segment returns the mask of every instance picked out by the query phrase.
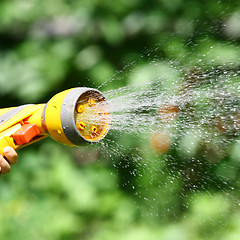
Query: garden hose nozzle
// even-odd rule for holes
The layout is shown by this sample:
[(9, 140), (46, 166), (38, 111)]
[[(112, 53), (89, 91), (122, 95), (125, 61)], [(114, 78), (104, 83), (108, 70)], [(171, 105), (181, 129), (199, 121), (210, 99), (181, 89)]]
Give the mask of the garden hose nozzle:
[(103, 139), (106, 135), (110, 127), (110, 118), (108, 104), (105, 98), (101, 92), (95, 89), (80, 87), (66, 90), (55, 95), (45, 104), (36, 104), (24, 105), (17, 107), (0, 109), (0, 154), (3, 154), (3, 149), (7, 146), (18, 149), (49, 136), (51, 136), (56, 141), (69, 146), (79, 146), (86, 142), (94, 143)]

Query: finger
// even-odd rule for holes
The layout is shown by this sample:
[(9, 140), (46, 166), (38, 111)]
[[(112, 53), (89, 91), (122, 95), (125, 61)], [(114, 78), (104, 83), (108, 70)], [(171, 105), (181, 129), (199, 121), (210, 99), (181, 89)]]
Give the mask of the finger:
[(5, 147), (3, 151), (5, 157), (10, 164), (16, 164), (18, 160), (18, 156), (16, 152), (13, 148), (9, 147)]
[(5, 174), (10, 172), (10, 165), (7, 161), (7, 160), (2, 157), (4, 156), (0, 156), (0, 160), (1, 174)]

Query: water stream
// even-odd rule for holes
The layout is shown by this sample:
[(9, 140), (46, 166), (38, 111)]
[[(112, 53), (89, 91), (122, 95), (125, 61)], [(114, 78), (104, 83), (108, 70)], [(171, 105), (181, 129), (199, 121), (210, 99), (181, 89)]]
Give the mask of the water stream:
[[(219, 66), (210, 70), (203, 69), (199, 67), (192, 67), (188, 69), (183, 69), (170, 63), (171, 67), (178, 73), (177, 77), (169, 80), (161, 74), (150, 81), (141, 82), (103, 92), (108, 101), (111, 116), (110, 121), (111, 127), (109, 133), (100, 144), (101, 152), (104, 151), (104, 158), (111, 162), (120, 176), (119, 187), (143, 201), (148, 208), (143, 215), (167, 217), (173, 213), (173, 218), (178, 218), (191, 204), (192, 194), (204, 191), (211, 197), (213, 191), (220, 191), (225, 196), (232, 199), (233, 206), (239, 206), (238, 195), (238, 177), (240, 154), (240, 143), (239, 139), (240, 131), (240, 89), (239, 82), (240, 72), (229, 69), (225, 70)], [(168, 199), (164, 199), (168, 193), (179, 200), (172, 202)], [(154, 63), (155, 68), (159, 67)]]
[(220, 71), (218, 68), (209, 72), (198, 70), (194, 72), (188, 73), (180, 71), (181, 76), (166, 89), (161, 75), (153, 81), (141, 84), (141, 86), (131, 85), (117, 89), (108, 91), (104, 93), (108, 100), (110, 108), (111, 120), (111, 129), (132, 134), (145, 134), (162, 129), (166, 129), (173, 138), (175, 134), (184, 135), (190, 131), (195, 135), (209, 141), (221, 137), (219, 144), (236, 140), (239, 135), (240, 123), (240, 99), (239, 72), (230, 71)]

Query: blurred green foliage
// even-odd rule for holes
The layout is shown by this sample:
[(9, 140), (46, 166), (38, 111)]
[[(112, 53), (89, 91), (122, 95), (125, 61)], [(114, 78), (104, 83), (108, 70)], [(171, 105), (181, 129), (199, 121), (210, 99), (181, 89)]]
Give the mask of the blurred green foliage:
[[(0, 187), (0, 239), (19, 240), (37, 239), (128, 240), (151, 240), (220, 239), (229, 240), (238, 239), (240, 218), (239, 201), (239, 169), (240, 151), (239, 138), (223, 133), (220, 137), (231, 140), (227, 147), (219, 150), (214, 142), (204, 144), (194, 132), (188, 131), (178, 142), (179, 150), (172, 145), (168, 158), (153, 153), (147, 140), (125, 134), (110, 134), (109, 149), (104, 151), (102, 145), (88, 146), (76, 149), (70, 149), (50, 140), (46, 140), (19, 151), (19, 163), (12, 168), (12, 173), (1, 178)], [(186, 73), (186, 82), (193, 79), (197, 75), (219, 68), (239, 72), (240, 2), (236, 0), (231, 1), (197, 0), (163, 0), (159, 1), (129, 0), (110, 1), (86, 0), (77, 1), (69, 0), (32, 0), (28, 1), (10, 0), (1, 0), (0, 5), (0, 89), (1, 107), (15, 106), (21, 104), (46, 102), (54, 94), (67, 88), (80, 86), (101, 87), (102, 92), (131, 84), (150, 82), (161, 76), (165, 83), (164, 88), (174, 94), (181, 88), (180, 73), (169, 64), (169, 60), (178, 64)], [(239, 98), (239, 77), (234, 76), (228, 84)], [(201, 101), (207, 101), (208, 96), (206, 92)]]

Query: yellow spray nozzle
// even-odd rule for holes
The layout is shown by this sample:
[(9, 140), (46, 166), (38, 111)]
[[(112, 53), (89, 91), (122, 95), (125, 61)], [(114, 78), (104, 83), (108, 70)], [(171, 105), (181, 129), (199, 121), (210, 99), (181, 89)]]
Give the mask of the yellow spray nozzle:
[(75, 114), (75, 121), (78, 126), (84, 123), (84, 127), (78, 127), (80, 129), (80, 133), (84, 139), (90, 142), (95, 142), (101, 140), (106, 134), (108, 132), (110, 120), (109, 115), (108, 116), (109, 111), (107, 103), (103, 95), (98, 91), (88, 91), (81, 95), (77, 101), (77, 106)]
[(89, 105), (90, 106), (91, 106), (95, 105), (96, 101), (95, 99), (90, 97), (87, 101)]
[(0, 109), (0, 153), (1, 155), (5, 146), (10, 146), (16, 149), (20, 148), (39, 140), (43, 139), (49, 135), (55, 140), (66, 145), (75, 146), (79, 146), (86, 142), (97, 142), (103, 139), (106, 135), (110, 127), (110, 120), (108, 104), (105, 98), (101, 92), (95, 89), (89, 88), (80, 88), (82, 87), (66, 90), (57, 94), (50, 99), (47, 104), (25, 105), (13, 108)]
[(93, 133), (97, 133), (97, 127), (93, 125), (91, 128), (91, 132)]
[(80, 130), (84, 130), (86, 126), (86, 124), (84, 122), (80, 121), (77, 125), (78, 129)]
[(83, 105), (82, 104), (78, 104), (76, 107), (76, 111), (79, 113), (82, 113), (83, 111)]
[[(81, 145), (83, 141), (92, 142), (97, 142), (104, 138), (108, 131), (110, 126), (110, 120), (109, 109), (108, 104), (105, 98), (101, 92), (95, 89), (87, 88), (74, 88), (60, 93), (55, 96), (47, 103), (45, 113), (46, 111), (45, 118), (46, 126), (51, 136), (58, 141), (63, 142), (68, 142), (67, 145)], [(60, 117), (60, 122), (52, 123), (52, 115), (55, 111)], [(59, 128), (61, 124), (62, 129), (64, 134), (60, 134), (55, 133), (54, 128)], [(55, 107), (59, 105), (58, 109), (57, 111)], [(48, 126), (53, 130), (51, 131)]]

